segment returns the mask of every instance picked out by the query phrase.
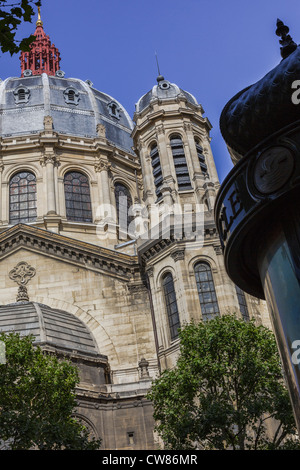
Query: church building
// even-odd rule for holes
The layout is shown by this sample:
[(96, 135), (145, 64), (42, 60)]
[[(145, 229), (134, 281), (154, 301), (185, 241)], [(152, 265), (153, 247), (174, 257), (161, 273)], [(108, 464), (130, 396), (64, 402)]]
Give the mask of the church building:
[(244, 293), (227, 277), (219, 238), (214, 221), (214, 203), (220, 186), (210, 144), (211, 125), (196, 97), (160, 75), (137, 102), (132, 119), (119, 101), (80, 78), (68, 78), (60, 68), (60, 53), (47, 36), (39, 15), (30, 52), (21, 52), (21, 76), (0, 79), (0, 331), (33, 334), (36, 342), (45, 350), (70, 359), (80, 370), (76, 415), (96, 438), (102, 438), (102, 449), (155, 449), (159, 444), (155, 435), (151, 403), (146, 397), (152, 381), (165, 369), (175, 365), (179, 350), (178, 328), (191, 321), (207, 321), (218, 315), (236, 313), (246, 321), (253, 317), (258, 324), (270, 325), (265, 302)]

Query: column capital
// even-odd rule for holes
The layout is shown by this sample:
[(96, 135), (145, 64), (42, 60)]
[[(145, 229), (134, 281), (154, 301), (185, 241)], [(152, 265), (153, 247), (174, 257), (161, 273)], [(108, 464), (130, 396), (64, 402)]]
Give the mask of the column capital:
[(94, 164), (94, 168), (96, 172), (108, 171), (111, 167), (111, 165), (107, 158), (105, 157), (99, 156), (101, 157), (97, 157), (97, 159)]
[(53, 153), (52, 152), (50, 153), (46, 153), (41, 156), (40, 161), (41, 166), (45, 166), (50, 163), (50, 164), (59, 166), (60, 162), (59, 158)]

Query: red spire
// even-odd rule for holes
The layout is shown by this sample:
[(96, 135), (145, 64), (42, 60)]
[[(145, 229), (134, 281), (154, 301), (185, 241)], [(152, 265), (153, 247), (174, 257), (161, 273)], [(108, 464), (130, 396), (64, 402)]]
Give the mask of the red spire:
[(51, 42), (49, 38), (45, 33), (43, 29), (43, 23), (40, 16), (40, 7), (39, 9), (38, 20), (36, 23), (36, 29), (34, 35), (36, 37), (35, 41), (31, 43), (29, 52), (21, 52), (20, 58), (21, 62), (21, 74), (22, 78), (25, 70), (31, 70), (33, 75), (39, 75), (43, 73), (50, 75), (55, 75), (56, 71), (59, 70), (60, 54), (57, 48)]

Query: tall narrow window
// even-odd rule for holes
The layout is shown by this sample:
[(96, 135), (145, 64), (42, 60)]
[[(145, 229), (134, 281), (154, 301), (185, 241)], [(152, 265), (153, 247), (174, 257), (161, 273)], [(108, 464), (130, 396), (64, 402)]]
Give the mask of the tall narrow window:
[(182, 141), (181, 137), (178, 135), (174, 135), (170, 137), (170, 141), (172, 152), (175, 169), (176, 174), (177, 178), (178, 188), (179, 191), (188, 190), (192, 188), (188, 169)]
[(167, 312), (169, 324), (171, 339), (172, 341), (178, 337), (178, 330), (180, 327), (180, 322), (175, 290), (174, 285), (173, 278), (172, 274), (168, 272), (164, 276), (162, 280), (162, 284), (164, 293), (165, 301)]
[(205, 175), (208, 175), (208, 171), (206, 163), (204, 154), (203, 153), (203, 149), (198, 138), (195, 139), (195, 144), (199, 161), (202, 173)]
[(235, 285), (237, 296), (241, 314), (242, 314), (242, 316), (245, 321), (249, 321), (249, 313), (246, 301), (245, 295), (242, 289), (241, 289), (236, 285)]
[(9, 185), (9, 214), (10, 224), (26, 223), (35, 221), (37, 216), (36, 193), (36, 178), (34, 174), (30, 172), (25, 171), (15, 174), (11, 179)]
[(75, 91), (71, 89), (68, 91), (68, 97), (69, 101), (75, 101)]
[(65, 199), (66, 207), (66, 215), (68, 220), (83, 222), (92, 222), (92, 216), (91, 203), (89, 182), (87, 176), (79, 172), (73, 171), (66, 173), (64, 180)]
[(150, 155), (151, 159), (152, 166), (154, 179), (154, 183), (155, 185), (157, 198), (159, 198), (162, 196), (161, 192), (161, 188), (163, 180), (162, 172), (161, 167), (160, 158), (157, 145), (155, 142), (151, 147)]
[(195, 265), (195, 274), (198, 292), (201, 307), (202, 315), (204, 321), (209, 320), (219, 315), (219, 310), (212, 274), (209, 264), (204, 262), (200, 262)]
[(130, 192), (126, 186), (120, 183), (116, 183), (115, 188), (115, 193), (116, 207), (117, 217), (119, 228), (119, 238), (127, 238), (129, 234), (128, 233), (129, 226), (133, 218), (131, 212), (132, 200)]

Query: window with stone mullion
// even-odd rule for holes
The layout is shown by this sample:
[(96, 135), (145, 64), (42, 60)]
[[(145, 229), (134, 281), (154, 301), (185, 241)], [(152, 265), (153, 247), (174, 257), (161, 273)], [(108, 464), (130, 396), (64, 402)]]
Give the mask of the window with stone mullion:
[(86, 175), (82, 173), (78, 172), (68, 172), (64, 178), (65, 201), (66, 207), (66, 215), (68, 220), (91, 223), (92, 221), (92, 214), (90, 192), (89, 181)]
[(167, 312), (170, 331), (171, 339), (172, 341), (178, 337), (178, 330), (180, 327), (180, 322), (175, 289), (174, 284), (173, 277), (171, 273), (167, 273), (163, 278), (162, 285), (163, 283), (163, 288)]
[(27, 223), (35, 221), (37, 216), (36, 189), (36, 178), (34, 174), (30, 172), (25, 171), (15, 174), (11, 179), (9, 185), (9, 218), (10, 224)]
[(219, 308), (214, 285), (211, 269), (207, 263), (203, 262), (200, 262), (195, 265), (195, 274), (198, 293), (201, 309), (203, 320), (206, 321), (211, 319), (219, 315)]
[(177, 180), (178, 186), (178, 190), (181, 191), (192, 189), (188, 168), (185, 155), (182, 139), (179, 135), (171, 136), (170, 141), (174, 164)]

